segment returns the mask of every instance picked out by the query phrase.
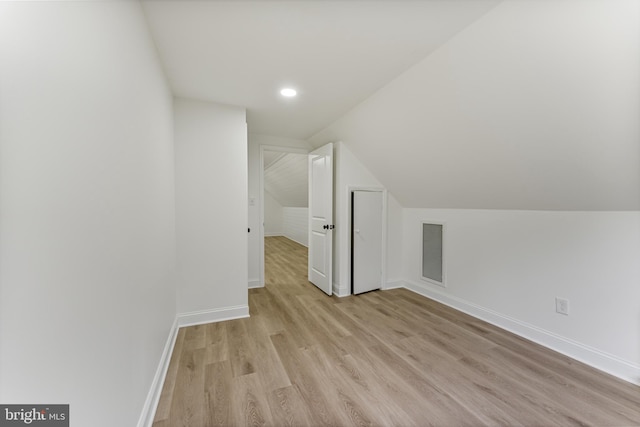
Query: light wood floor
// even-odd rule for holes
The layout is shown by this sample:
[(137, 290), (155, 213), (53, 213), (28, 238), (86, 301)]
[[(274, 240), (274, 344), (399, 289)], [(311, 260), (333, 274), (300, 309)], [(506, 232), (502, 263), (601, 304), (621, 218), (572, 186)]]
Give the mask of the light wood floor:
[(250, 318), (180, 329), (153, 426), (314, 426), (319, 425), (352, 426), (370, 425), (425, 426), (507, 425), (546, 426), (590, 425), (597, 426), (640, 425), (640, 388), (629, 384), (471, 317), (406, 290), (379, 291), (342, 299), (327, 296), (306, 281), (306, 248), (284, 238), (266, 238), (266, 288), (249, 290)]

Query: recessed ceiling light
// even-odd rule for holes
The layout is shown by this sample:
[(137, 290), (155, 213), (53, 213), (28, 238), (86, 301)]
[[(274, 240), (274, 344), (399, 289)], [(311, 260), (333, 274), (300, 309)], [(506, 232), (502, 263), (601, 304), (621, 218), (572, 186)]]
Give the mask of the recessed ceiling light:
[(297, 95), (297, 91), (295, 89), (289, 88), (283, 88), (280, 92), (282, 96), (287, 97), (294, 97)]

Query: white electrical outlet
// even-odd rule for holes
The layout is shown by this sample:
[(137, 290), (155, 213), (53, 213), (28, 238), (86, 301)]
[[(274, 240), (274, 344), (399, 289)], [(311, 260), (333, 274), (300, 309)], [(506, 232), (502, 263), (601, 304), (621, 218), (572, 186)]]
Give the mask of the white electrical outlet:
[(560, 314), (567, 315), (569, 315), (569, 302), (567, 299), (556, 297), (556, 312)]

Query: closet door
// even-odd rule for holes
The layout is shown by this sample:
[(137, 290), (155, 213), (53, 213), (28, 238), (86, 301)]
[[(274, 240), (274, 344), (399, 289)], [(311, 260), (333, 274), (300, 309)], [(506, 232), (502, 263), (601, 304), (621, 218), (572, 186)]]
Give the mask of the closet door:
[(383, 246), (382, 241), (383, 219), (383, 196), (381, 191), (352, 191), (352, 270), (352, 293), (357, 294), (382, 288), (382, 281)]

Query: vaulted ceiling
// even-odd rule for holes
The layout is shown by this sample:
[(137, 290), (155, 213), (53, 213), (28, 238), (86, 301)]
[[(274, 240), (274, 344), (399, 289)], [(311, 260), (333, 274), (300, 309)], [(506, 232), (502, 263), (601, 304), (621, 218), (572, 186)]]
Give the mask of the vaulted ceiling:
[[(636, 0), (495, 1), (491, 0), (359, 1), (143, 1), (143, 7), (174, 95), (246, 107), (249, 132), (305, 140), (314, 148), (328, 141), (342, 141), (404, 207), (564, 210), (640, 210), (640, 3)], [(284, 99), (277, 92), (284, 85), (298, 88), (298, 98)]]
[[(498, 3), (492, 0), (418, 1), (154, 1), (143, 1), (144, 12), (174, 94), (178, 96), (246, 107), (249, 132), (305, 139), (326, 127), (404, 71), (421, 60)], [(294, 99), (284, 99), (278, 94), (282, 86), (294, 86), (300, 94)]]
[(601, 210), (640, 210), (640, 2), (636, 0), (569, 0), (561, 1), (523, 0), (503, 2), (422, 61), (404, 73), (308, 141), (315, 147), (327, 141), (341, 140), (405, 207), (594, 211)]
[(308, 156), (304, 154), (287, 153), (271, 151), (264, 151), (264, 189), (268, 192), (284, 207), (308, 207)]

